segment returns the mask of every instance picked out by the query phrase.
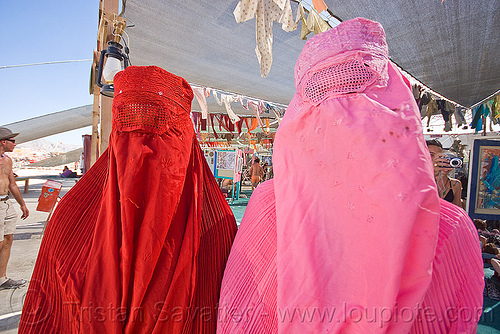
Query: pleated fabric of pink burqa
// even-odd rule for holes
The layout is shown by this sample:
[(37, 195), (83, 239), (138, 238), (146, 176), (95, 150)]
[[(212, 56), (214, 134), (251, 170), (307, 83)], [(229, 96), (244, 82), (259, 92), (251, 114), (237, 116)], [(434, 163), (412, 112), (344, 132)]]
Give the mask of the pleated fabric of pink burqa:
[[(252, 196), (230, 254), (224, 276), (219, 303), (218, 333), (409, 333), (417, 318), (422, 320), (420, 307), (425, 299), (439, 313), (446, 304), (427, 295), (430, 287), (440, 291), (441, 285), (448, 284), (449, 291), (462, 291), (448, 281), (434, 283), (433, 268), (456, 258), (435, 256), (440, 216), (440, 203), (434, 180), (431, 160), (422, 133), (418, 109), (411, 92), (398, 69), (389, 61), (384, 31), (380, 24), (363, 18), (344, 22), (327, 32), (314, 36), (306, 44), (295, 66), (296, 93), (277, 132), (273, 157), (275, 180), (260, 185)], [(444, 208), (460, 216), (452, 235), (460, 234), (472, 245), (455, 254), (475, 264), (462, 278), (467, 282), (473, 282), (469, 298), (456, 297), (461, 306), (471, 309), (481, 308), (481, 273), (477, 269), (480, 253), (476, 235), (469, 230), (470, 222), (459, 207)], [(451, 271), (449, 279), (453, 281), (455, 273)], [(443, 247), (453, 247), (445, 242)]]

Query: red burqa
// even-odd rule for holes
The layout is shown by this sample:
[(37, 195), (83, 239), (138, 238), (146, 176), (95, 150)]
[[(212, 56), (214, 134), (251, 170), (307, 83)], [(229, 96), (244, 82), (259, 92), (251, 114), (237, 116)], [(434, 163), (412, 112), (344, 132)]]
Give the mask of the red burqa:
[(19, 333), (215, 333), (217, 318), (217, 304), (223, 272), (237, 227), (231, 211), (220, 191), (199, 147), (189, 115), (193, 92), (185, 80), (157, 67), (137, 67), (131, 66), (115, 76), (115, 97), (113, 103), (113, 129), (108, 150), (61, 201), (47, 227), (23, 309)]

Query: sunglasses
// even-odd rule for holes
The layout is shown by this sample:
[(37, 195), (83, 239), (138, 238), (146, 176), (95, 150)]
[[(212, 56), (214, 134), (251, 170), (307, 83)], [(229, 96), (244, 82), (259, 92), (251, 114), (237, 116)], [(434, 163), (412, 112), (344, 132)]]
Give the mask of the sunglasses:
[(13, 143), (17, 142), (16, 141), (15, 139), (5, 139), (3, 140), (9, 141)]

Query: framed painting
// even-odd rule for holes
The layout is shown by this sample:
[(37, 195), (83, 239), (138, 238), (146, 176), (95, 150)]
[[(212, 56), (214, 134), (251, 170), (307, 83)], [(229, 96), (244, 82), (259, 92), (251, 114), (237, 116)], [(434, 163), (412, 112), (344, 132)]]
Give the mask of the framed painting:
[(469, 216), (473, 219), (477, 218), (481, 219), (500, 220), (500, 140), (476, 139), (473, 145), (472, 158), (469, 166), (468, 205), (468, 210)]

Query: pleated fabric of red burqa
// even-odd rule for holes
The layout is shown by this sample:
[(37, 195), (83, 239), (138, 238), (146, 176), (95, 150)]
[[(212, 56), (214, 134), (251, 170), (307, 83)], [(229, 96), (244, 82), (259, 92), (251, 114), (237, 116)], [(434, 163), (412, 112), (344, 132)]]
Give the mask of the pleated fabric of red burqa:
[[(104, 180), (99, 184), (91, 184), (95, 166), (78, 183), (91, 190), (77, 193), (76, 187), (65, 196), (47, 229), (25, 303), (20, 328), (21, 333), (61, 332), (66, 333), (86, 332), (95, 333), (215, 333), (217, 321), (217, 304), (223, 272), (237, 227), (231, 211), (220, 191), (199, 147), (189, 115), (193, 93), (188, 83), (183, 79), (155, 66), (143, 67), (131, 66), (115, 76), (115, 97), (113, 103), (113, 125), (108, 156), (98, 160), (105, 168), (96, 163)], [(74, 239), (67, 238), (75, 234), (79, 236)], [(68, 219), (77, 212), (79, 216)]]

